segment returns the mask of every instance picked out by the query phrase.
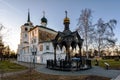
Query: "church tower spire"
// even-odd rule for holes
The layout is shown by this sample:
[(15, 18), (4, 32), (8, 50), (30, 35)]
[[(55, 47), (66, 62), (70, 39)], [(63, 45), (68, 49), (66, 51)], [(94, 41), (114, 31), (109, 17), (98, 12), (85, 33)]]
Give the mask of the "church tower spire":
[(31, 22), (30, 19), (30, 13), (28, 8), (28, 18), (27, 22)]

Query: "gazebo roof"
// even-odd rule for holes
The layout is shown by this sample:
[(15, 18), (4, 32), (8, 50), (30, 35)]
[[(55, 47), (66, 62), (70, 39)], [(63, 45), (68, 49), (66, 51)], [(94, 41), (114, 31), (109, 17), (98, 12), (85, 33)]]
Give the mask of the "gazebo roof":
[[(66, 21), (66, 23), (64, 19), (64, 24), (65, 26), (65, 27), (63, 32), (58, 32), (58, 33), (53, 41), (54, 48), (58, 47), (57, 46), (58, 44), (61, 49), (62, 49), (63, 46), (65, 46), (65, 48), (69, 48), (72, 47), (72, 49), (76, 48), (77, 44), (79, 47), (79, 49), (82, 45), (83, 39), (81, 39), (81, 38), (77, 31), (72, 32), (69, 28), (69, 26), (70, 22)], [(67, 17), (68, 19), (67, 15), (67, 11), (66, 13), (66, 17), (65, 20)]]
[(54, 47), (57, 47), (58, 44), (61, 49), (62, 49), (63, 46), (66, 46), (64, 47), (69, 48), (71, 45), (72, 49), (76, 48), (77, 44), (80, 48), (82, 46), (83, 38), (82, 40), (77, 31), (73, 32), (69, 32), (71, 33), (63, 32), (58, 32), (58, 33), (54, 40), (53, 41)]

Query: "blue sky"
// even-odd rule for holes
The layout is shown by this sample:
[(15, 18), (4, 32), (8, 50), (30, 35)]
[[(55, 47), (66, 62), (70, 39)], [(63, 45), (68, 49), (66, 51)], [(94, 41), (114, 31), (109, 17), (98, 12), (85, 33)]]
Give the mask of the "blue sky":
[(40, 19), (41, 19), (43, 15), (43, 11), (45, 11), (45, 15), (48, 20), (48, 27), (56, 30), (57, 31), (61, 31), (64, 29), (63, 20), (65, 16), (65, 10), (69, 11), (68, 12), (68, 16), (70, 19), (70, 26), (71, 30), (75, 30), (77, 27), (77, 19), (79, 18), (82, 9), (88, 8), (92, 10), (92, 20), (93, 24), (96, 23), (99, 18), (101, 18), (106, 22), (110, 20), (111, 19), (116, 19), (118, 23), (117, 22), (116, 28), (114, 31), (116, 36), (114, 37), (118, 38), (118, 42), (120, 45), (120, 27), (119, 29), (120, 23), (120, 3), (119, 5), (120, 1), (118, 0), (0, 0), (0, 23), (2, 23), (6, 28), (4, 36), (4, 40), (5, 44), (11, 45), (10, 46), (10, 48), (16, 51), (17, 47), (20, 41), (20, 26), (27, 22), (27, 17), (28, 7), (30, 10), (31, 21), (32, 21), (34, 25), (40, 25)]

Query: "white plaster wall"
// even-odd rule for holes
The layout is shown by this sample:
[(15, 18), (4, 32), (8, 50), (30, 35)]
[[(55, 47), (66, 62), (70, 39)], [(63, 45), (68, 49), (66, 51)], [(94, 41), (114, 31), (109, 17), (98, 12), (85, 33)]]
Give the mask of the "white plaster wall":
[[(21, 28), (21, 43), (18, 47), (18, 53), (19, 55), (17, 59), (19, 60), (17, 61), (29, 62), (33, 62), (33, 60), (34, 56), (32, 56), (31, 49), (33, 46), (34, 44), (37, 48), (37, 56), (36, 54), (35, 59), (36, 63), (46, 63), (46, 60), (49, 59), (54, 59), (54, 54), (42, 54), (46, 52), (50, 52), (54, 53), (54, 50), (52, 42), (44, 42), (40, 43), (38, 42), (39, 38), (38, 40), (39, 36), (39, 29), (42, 29), (43, 31), (47, 31), (54, 34), (57, 34), (57, 32), (50, 31), (43, 28), (37, 27), (36, 28), (29, 32), (25, 31), (27, 32), (23, 31), (26, 30), (23, 28), (27, 27), (29, 31), (29, 29), (32, 27), (28, 26), (24, 26), (24, 24)], [(64, 50), (61, 51), (60, 49), (56, 51), (57, 55), (57, 57), (56, 55), (57, 59), (60, 57), (60, 59), (64, 59), (65, 58), (65, 54), (61, 54), (62, 56), (61, 58), (60, 55), (59, 54), (64, 52)], [(36, 38), (36, 43), (31, 43), (31, 40), (34, 38)], [(40, 51), (39, 49), (40, 47), (38, 46), (43, 45), (43, 51)], [(29, 44), (25, 44), (22, 42), (26, 41), (30, 43)], [(49, 45), (49, 50), (46, 50), (46, 46)], [(34, 32), (34, 36), (32, 36), (32, 31)], [(27, 34), (27, 36), (25, 39), (24, 35)]]
[(54, 54), (43, 54), (42, 57), (43, 60), (42, 61), (43, 64), (46, 64), (46, 61), (50, 59), (54, 59)]

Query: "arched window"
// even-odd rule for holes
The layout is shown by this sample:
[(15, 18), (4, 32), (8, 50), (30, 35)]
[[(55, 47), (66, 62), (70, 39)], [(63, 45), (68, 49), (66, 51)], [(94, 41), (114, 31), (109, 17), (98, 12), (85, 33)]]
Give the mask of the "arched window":
[(46, 50), (49, 50), (49, 45), (47, 45), (46, 48)]
[(25, 37), (27, 37), (27, 34), (25, 34)]
[(25, 31), (28, 31), (28, 28), (26, 26)]

